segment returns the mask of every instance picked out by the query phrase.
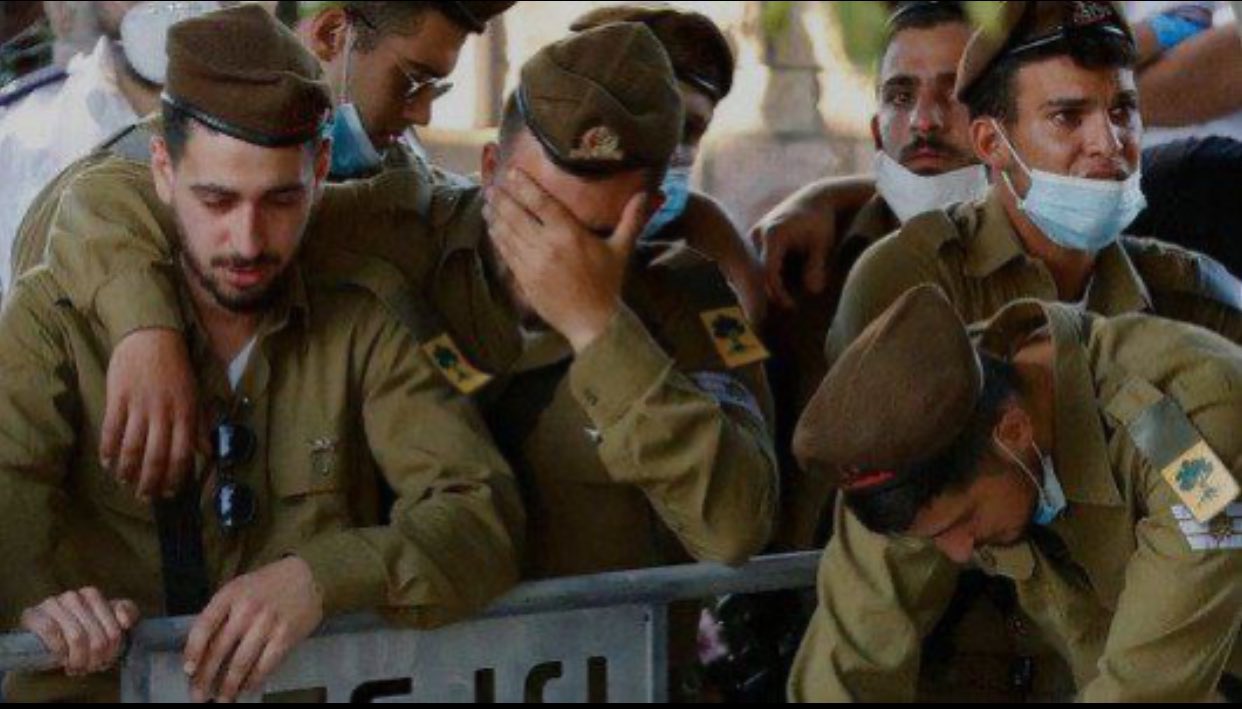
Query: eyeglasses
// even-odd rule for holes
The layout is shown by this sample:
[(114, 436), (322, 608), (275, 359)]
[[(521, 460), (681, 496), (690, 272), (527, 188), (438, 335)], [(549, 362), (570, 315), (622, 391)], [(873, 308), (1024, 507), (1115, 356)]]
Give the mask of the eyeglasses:
[[(403, 95), (403, 100), (407, 105), (415, 103), (429, 92), (431, 101), (435, 101), (451, 91), (454, 85), (451, 81), (439, 78), (420, 79), (419, 72), (411, 69), (403, 57), (389, 47), (385, 47), (397, 64), (399, 70), (407, 81), (407, 88)], [(355, 9), (348, 12), (349, 16), (358, 20), (374, 33), (379, 31), (375, 24), (362, 12)]]
[(227, 534), (237, 533), (252, 524), (256, 515), (256, 501), (253, 489), (248, 485), (237, 480), (232, 472), (247, 463), (253, 458), (257, 445), (256, 435), (249, 429), (224, 419), (214, 428), (211, 435), (212, 453), (216, 465), (217, 479), (213, 502), (213, 507), (221, 528)]
[(404, 60), (392, 50), (392, 55), (408, 84), (407, 88), (403, 96), (403, 101), (407, 104), (412, 104), (418, 101), (423, 96), (425, 92), (429, 92), (431, 101), (437, 100), (450, 92), (454, 85), (450, 80), (436, 78), (421, 79), (407, 67)]

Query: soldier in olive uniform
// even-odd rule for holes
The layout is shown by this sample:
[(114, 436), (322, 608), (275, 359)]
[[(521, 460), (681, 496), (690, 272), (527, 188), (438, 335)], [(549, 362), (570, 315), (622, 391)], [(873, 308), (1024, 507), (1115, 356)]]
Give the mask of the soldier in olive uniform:
[[(200, 613), (184, 653), (194, 697), (228, 700), (255, 686), (328, 615), (374, 608), (401, 622), (427, 627), (470, 615), (516, 582), (524, 521), (517, 485), (470, 402), (449, 387), (421, 351), (407, 323), (366, 286), (371, 273), (391, 266), (344, 252), (307, 264), (299, 254), (305, 222), (327, 172), (329, 144), (322, 137), (330, 100), (314, 59), (264, 11), (253, 4), (184, 22), (170, 32), (166, 135), (154, 147), (154, 170), (121, 161), (84, 171), (66, 190), (101, 196), (90, 208), (121, 213), (159, 208), (179, 253), (160, 265), (172, 306), (184, 314), (183, 337), (213, 431), (211, 460), (179, 496), (151, 504), (120, 484), (94, 455), (103, 421), (109, 322), (76, 308), (48, 269), (37, 269), (20, 280), (0, 319), (0, 410), (7, 432), (0, 445), (0, 558), (8, 572), (0, 577), (0, 609), (6, 628), (17, 624), (39, 635), (63, 664), (63, 672), (10, 675), (5, 694), (19, 700), (115, 699), (118, 677), (108, 670), (137, 614)], [(386, 516), (380, 506), (385, 486), (397, 499)]]
[[(846, 540), (887, 535), (892, 546), (929, 547), (960, 565), (972, 560), (987, 572), (1013, 580), (1021, 606), (1072, 667), (1079, 696), (1086, 701), (1211, 701), (1223, 673), (1242, 670), (1236, 639), (1242, 619), (1242, 507), (1237, 502), (1242, 461), (1242, 348), (1204, 329), (1139, 313), (1106, 319), (1067, 305), (1019, 300), (979, 329), (973, 342), (949, 298), (937, 287), (924, 284), (902, 297), (841, 354), (800, 423), (794, 447), (801, 462), (838, 481), (850, 512), (863, 522), (839, 530)], [(830, 547), (819, 576), (820, 606), (803, 643), (790, 687), (793, 700), (909, 699), (915, 671), (911, 653), (939, 612), (936, 586), (942, 579), (900, 555), (846, 558)]]
[(848, 275), (862, 253), (921, 211), (975, 198), (980, 185), (986, 190), (986, 174), (970, 147), (967, 110), (953, 96), (953, 83), (960, 58), (974, 28), (961, 2), (898, 2), (886, 25), (886, 42), (876, 82), (877, 111), (871, 123), (876, 150), (875, 168), (885, 179), (839, 177), (807, 187), (775, 209), (751, 232), (769, 261), (779, 261), (787, 243), (791, 252), (798, 244), (795, 234), (823, 240), (802, 260), (803, 287), (788, 295), (782, 273), (768, 272), (768, 289), (775, 304), (762, 328), (773, 353), (769, 369), (777, 405), (778, 438), (787, 485), (778, 543), (789, 549), (822, 548), (829, 530), (824, 510), (829, 491), (823, 482), (799, 469), (788, 454), (793, 430), (802, 411), (827, 371), (823, 346)]
[[(430, 186), (414, 171), (393, 171), (370, 180), (329, 187), (308, 228), (308, 255), (329, 247), (386, 260), (405, 277), (390, 292), (408, 284), (418, 294), (413, 302), (390, 299), (390, 307), (406, 310), (443, 378), (482, 406), (496, 440), (519, 472), (531, 513), (526, 571), (531, 576), (574, 574), (699, 559), (738, 563), (760, 550), (768, 540), (779, 495), (770, 432), (770, 402), (760, 364), (766, 355), (717, 267), (683, 246), (638, 243), (638, 233), (658, 205), (660, 180), (682, 133), (682, 111), (670, 62), (650, 31), (638, 23), (618, 23), (578, 33), (537, 53), (522, 69), (520, 86), (506, 108), (499, 141), (484, 151), (483, 187)], [(79, 306), (97, 312), (115, 341), (144, 328), (182, 329), (181, 315), (167, 296), (162, 267), (174, 248), (157, 212), (108, 210), (104, 194), (68, 191), (51, 227), (50, 270)], [(383, 272), (370, 280), (373, 290), (384, 290)]]
[(849, 278), (825, 347), (830, 362), (882, 311), (908, 288), (926, 281), (942, 286), (968, 322), (986, 318), (1015, 298), (1030, 297), (1073, 303), (1105, 315), (1144, 310), (1206, 326), (1236, 341), (1242, 340), (1238, 282), (1213, 260), (1169, 245), (1119, 236), (1146, 203), (1139, 188), (1139, 144), (1141, 133), (1133, 74), (1134, 41), (1130, 29), (1112, 2), (1010, 2), (1005, 4), (1000, 33), (980, 29), (967, 47), (958, 76), (957, 95), (971, 109), (974, 149), (990, 167), (995, 185), (984, 202), (921, 215), (863, 255)]
[[(390, 2), (333, 2), (300, 4), (316, 5), (313, 18), (305, 25), (302, 40), (322, 65), (334, 97), (332, 168), (328, 179), (333, 182), (369, 176), (390, 168), (420, 172), (430, 182), (462, 183), (465, 179), (432, 165), (401, 132), (430, 120), (432, 103), (452, 86), (447, 80), (469, 33), (482, 33), (490, 21), (513, 6), (514, 2), (436, 2), (420, 3)], [(139, 489), (152, 494), (157, 477), (181, 478), (186, 470), (164, 470), (160, 461), (152, 458), (146, 440), (163, 434), (180, 458), (192, 453), (188, 443), (198, 425), (195, 411), (179, 393), (193, 384), (187, 361), (160, 381), (168, 386), (124, 399), (119, 396), (150, 381), (148, 366), (152, 353), (184, 355), (180, 340), (164, 330), (147, 330), (124, 340), (109, 366), (109, 380), (117, 385), (109, 390), (107, 428), (101, 442), (101, 457), (139, 477)], [(48, 229), (66, 184), (83, 171), (117, 156), (145, 164), (150, 161), (150, 140), (163, 132), (158, 113), (124, 130), (63, 171), (40, 192), (25, 215), (12, 248), (12, 273), (19, 275), (43, 263), (48, 247)], [(130, 421), (154, 421), (168, 415), (167, 425), (129, 426)]]
[(450, 79), (469, 34), (482, 34), (491, 20), (514, 6), (514, 2), (436, 0), (432, 2), (301, 2), (298, 9), (307, 16), (298, 29), (306, 47), (321, 61), (336, 100), (331, 180), (340, 181), (374, 175), (384, 169), (401, 168), (421, 169), (437, 179), (457, 178), (430, 164), (413, 131), (430, 123), (434, 102), (449, 92), (453, 85)]

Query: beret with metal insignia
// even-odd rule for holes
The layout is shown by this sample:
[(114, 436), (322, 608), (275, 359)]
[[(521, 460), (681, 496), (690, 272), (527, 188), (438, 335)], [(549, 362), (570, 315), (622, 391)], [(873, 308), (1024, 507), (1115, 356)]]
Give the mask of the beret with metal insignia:
[(615, 23), (577, 33), (542, 49), (523, 66), (516, 94), (517, 104), (527, 127), (543, 146), (547, 155), (562, 168), (574, 173), (609, 174), (643, 168), (661, 168), (666, 166), (679, 142), (683, 126), (682, 101), (669, 59), (652, 31), (638, 23)]

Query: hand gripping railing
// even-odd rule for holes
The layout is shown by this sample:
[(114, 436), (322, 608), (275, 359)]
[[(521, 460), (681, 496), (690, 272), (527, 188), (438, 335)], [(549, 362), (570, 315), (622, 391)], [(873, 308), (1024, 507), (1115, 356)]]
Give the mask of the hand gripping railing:
[[(675, 566), (533, 582), (518, 586), (477, 618), (434, 631), (396, 629), (372, 614), (329, 619), (314, 636), (295, 649), (261, 692), (245, 699), (298, 698), (311, 701), (584, 701), (589, 700), (661, 702), (667, 698), (667, 608), (671, 602), (727, 595), (813, 587), (818, 553), (762, 557), (737, 569), (711, 564)], [(134, 631), (122, 671), (122, 698), (129, 702), (184, 701), (189, 697), (180, 654), (192, 621), (189, 617), (146, 620)], [(27, 634), (0, 636), (0, 671), (29, 671), (49, 668), (53, 661), (36, 638)]]

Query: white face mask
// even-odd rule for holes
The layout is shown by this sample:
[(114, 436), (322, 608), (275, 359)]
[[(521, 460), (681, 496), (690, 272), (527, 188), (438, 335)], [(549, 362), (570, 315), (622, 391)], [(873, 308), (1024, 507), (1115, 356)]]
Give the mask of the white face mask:
[(165, 83), (168, 64), (167, 49), (167, 33), (173, 24), (220, 9), (220, 2), (153, 2), (143, 2), (127, 11), (122, 21), (120, 31), (122, 49), (126, 59), (135, 72), (145, 80), (158, 85)]
[(974, 165), (938, 175), (924, 176), (912, 172), (880, 150), (876, 156), (874, 164), (877, 190), (903, 224), (921, 213), (943, 209), (955, 203), (975, 201), (984, 197), (989, 187), (986, 168), (982, 165)]
[(1146, 201), (1141, 189), (1141, 171), (1137, 170), (1124, 181), (1079, 178), (1030, 169), (1018, 153), (998, 123), (996, 129), (1009, 148), (1021, 169), (1028, 174), (1031, 184), (1026, 197), (1019, 196), (1008, 174), (1004, 174), (1004, 180), (1017, 200), (1019, 207), (1050, 241), (1066, 249), (1091, 253), (1097, 253), (1112, 244), (1146, 207)]

